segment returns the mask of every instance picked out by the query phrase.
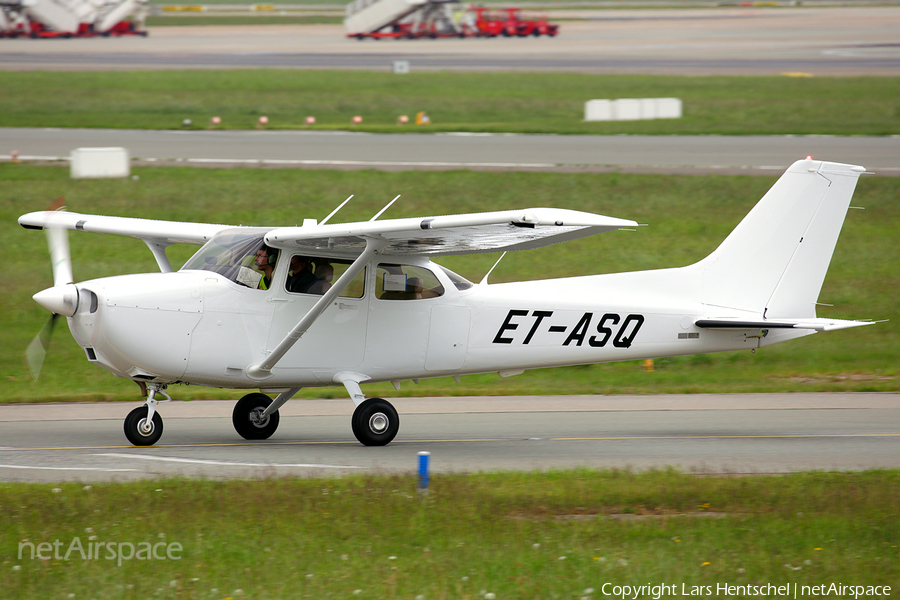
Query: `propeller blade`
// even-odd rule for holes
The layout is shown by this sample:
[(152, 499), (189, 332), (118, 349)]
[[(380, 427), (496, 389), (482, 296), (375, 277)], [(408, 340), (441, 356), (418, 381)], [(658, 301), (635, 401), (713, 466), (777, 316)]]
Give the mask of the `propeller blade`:
[[(68, 285), (73, 283), (73, 276), (67, 229), (54, 225), (54, 219), (50, 217), (44, 227), (46, 232), (51, 260), (54, 287), (35, 294), (41, 298), (35, 298), (39, 304), (52, 306), (53, 313), (37, 335), (29, 344), (25, 352), (25, 360), (34, 380), (38, 380), (48, 351), (54, 326), (59, 316), (57, 310), (69, 314), (70, 305), (77, 307), (77, 289)], [(64, 197), (59, 197), (47, 209), (51, 211), (65, 211)], [(71, 313), (76, 309), (71, 308)]]
[(26, 350), (25, 354), (26, 362), (34, 380), (37, 381), (40, 375), (43, 364), (46, 357), (55, 323), (59, 315), (53, 313), (50, 318), (42, 328), (37, 336), (31, 341)]
[[(73, 274), (68, 239), (68, 231), (62, 228), (54, 226), (51, 218), (45, 227), (51, 259), (54, 286), (65, 285), (73, 282)], [(63, 207), (57, 210), (65, 210)]]

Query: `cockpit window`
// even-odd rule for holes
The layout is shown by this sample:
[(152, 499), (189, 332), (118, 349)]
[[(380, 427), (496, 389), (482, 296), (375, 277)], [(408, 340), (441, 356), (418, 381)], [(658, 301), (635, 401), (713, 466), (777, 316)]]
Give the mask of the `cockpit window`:
[(250, 232), (233, 230), (227, 230), (218, 234), (208, 242), (192, 257), (183, 265), (182, 270), (204, 270), (219, 273), (234, 282), (254, 289), (259, 287), (263, 274), (255, 268), (257, 259), (257, 253), (265, 247), (264, 240), (265, 231)]
[(390, 264), (382, 263), (377, 266), (377, 274), (376, 297), (383, 300), (410, 300), (440, 297), (444, 294), (444, 288), (435, 275), (429, 270), (423, 267), (408, 265)]

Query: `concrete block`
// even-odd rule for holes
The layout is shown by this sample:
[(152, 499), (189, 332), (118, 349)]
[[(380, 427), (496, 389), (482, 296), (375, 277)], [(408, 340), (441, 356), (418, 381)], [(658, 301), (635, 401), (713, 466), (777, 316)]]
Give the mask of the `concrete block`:
[(614, 100), (602, 99), (595, 99), (585, 102), (585, 121), (643, 120), (669, 118), (682, 118), (682, 101), (677, 98), (642, 98), (640, 99), (618, 99)]
[(641, 101), (638, 99), (617, 99), (613, 101), (613, 112), (614, 120), (620, 121), (623, 120), (641, 120)]
[(666, 119), (669, 118), (682, 118), (682, 101), (678, 98), (657, 98), (657, 114), (656, 118)]
[(70, 170), (72, 178), (107, 178), (128, 177), (130, 173), (130, 161), (127, 149), (115, 147), (108, 148), (79, 148), (72, 151), (71, 156), (71, 166)]
[(645, 98), (639, 99), (640, 109), (640, 119), (645, 120), (656, 119), (658, 112), (657, 110), (658, 98)]
[(590, 100), (585, 103), (585, 112), (584, 121), (608, 121), (613, 120), (612, 107), (612, 101), (605, 99), (593, 99), (595, 100)]

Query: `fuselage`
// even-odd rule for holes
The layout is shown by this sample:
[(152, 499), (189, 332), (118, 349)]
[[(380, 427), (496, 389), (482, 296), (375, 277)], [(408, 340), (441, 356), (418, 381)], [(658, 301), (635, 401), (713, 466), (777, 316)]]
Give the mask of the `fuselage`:
[[(264, 380), (248, 376), (247, 367), (260, 362), (313, 306), (322, 295), (290, 292), (286, 261), (276, 269), (269, 289), (251, 289), (214, 270), (184, 270), (174, 273), (134, 274), (78, 283), (80, 306), (69, 322), (72, 333), (90, 360), (120, 376), (147, 382), (169, 383), (180, 382), (228, 388), (281, 388), (336, 385), (335, 375), (342, 372), (361, 373), (372, 381), (392, 381), (487, 372), (514, 374), (528, 369), (754, 348), (804, 334), (798, 331), (774, 332), (766, 338), (741, 332), (706, 330), (694, 326), (695, 320), (712, 314), (701, 301), (696, 273), (688, 268), (476, 286), (425, 259), (381, 257), (368, 265), (354, 288), (331, 303)], [(399, 277), (405, 282), (426, 279), (417, 291), (390, 293)], [(724, 310), (714, 314), (723, 317), (745, 317)]]

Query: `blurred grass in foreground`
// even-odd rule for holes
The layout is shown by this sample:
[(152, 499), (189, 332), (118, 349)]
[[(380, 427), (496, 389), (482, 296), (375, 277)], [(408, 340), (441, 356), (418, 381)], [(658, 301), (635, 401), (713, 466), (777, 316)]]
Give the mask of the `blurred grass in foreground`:
[[(719, 77), (600, 75), (569, 73), (468, 73), (416, 71), (416, 59), (411, 59), (411, 74), (390, 74), (391, 60), (385, 56), (384, 72), (338, 70), (263, 69), (117, 72), (0, 72), (0, 127), (56, 127), (182, 129), (184, 119), (191, 119), (193, 128), (206, 128), (214, 115), (222, 118), (221, 129), (253, 129), (262, 115), (268, 117), (268, 129), (303, 129), (307, 115), (317, 118), (313, 129), (379, 132), (432, 132), (439, 131), (622, 134), (702, 134), (781, 135), (788, 134), (885, 135), (900, 134), (900, 78), (878, 77)], [(675, 97), (683, 99), (683, 118), (622, 122), (582, 122), (586, 100), (643, 97)], [(413, 117), (422, 110), (432, 119), (429, 126), (397, 125), (399, 115)], [(350, 123), (355, 114), (364, 117), (361, 125)]]
[[(39, 383), (33, 382), (23, 362), (24, 349), (50, 315), (30, 297), (52, 284), (45, 235), (19, 227), (16, 220), (23, 213), (43, 209), (55, 198), (63, 194), (71, 211), (172, 220), (258, 225), (296, 225), (306, 218), (322, 218), (350, 194), (357, 195), (339, 214), (336, 222), (367, 220), (398, 192), (404, 195), (383, 218), (410, 217), (551, 205), (650, 223), (636, 232), (617, 232), (528, 252), (509, 253), (491, 275), (491, 283), (687, 265), (711, 252), (778, 178), (774, 176), (720, 176), (455, 172), (406, 172), (270, 169), (133, 168), (137, 179), (71, 180), (67, 167), (0, 164), (0, 252), (9, 258), (6, 283), (0, 295), (0, 401), (137, 400), (137, 386), (89, 364), (63, 323), (59, 324)], [(852, 204), (867, 210), (850, 210), (820, 296), (822, 317), (892, 319), (864, 328), (813, 335), (756, 352), (733, 352), (657, 360), (652, 374), (644, 371), (639, 361), (531, 371), (517, 377), (500, 379), (495, 374), (464, 376), (460, 385), (447, 378), (404, 383), (399, 394), (388, 383), (363, 386), (369, 395), (576, 394), (824, 391), (899, 391), (900, 351), (897, 259), (900, 253), (900, 178), (867, 176), (860, 181)], [(129, 238), (69, 232), (76, 281), (118, 274), (158, 270), (143, 242)], [(499, 256), (493, 254), (448, 258), (437, 261), (477, 283)], [(176, 399), (235, 398), (245, 393), (192, 386), (175, 386), (170, 390)], [(312, 388), (301, 391), (300, 397), (344, 397), (343, 388)], [(169, 249), (173, 264), (181, 265), (198, 247), (180, 246)], [(165, 338), (147, 342), (165, 344)]]
[[(341, 478), (228, 481), (173, 479), (124, 483), (0, 484), (0, 587), (5, 598), (364, 598), (531, 598), (603, 597), (602, 585), (675, 585), (679, 597), (683, 586), (752, 585), (891, 585), (900, 581), (900, 522), (897, 517), (900, 472), (895, 470), (852, 473), (802, 473), (777, 476), (703, 477), (670, 470), (642, 472), (579, 470), (546, 472), (434, 475), (428, 496), (417, 495), (415, 476), (355, 475)], [(77, 537), (81, 544), (164, 544), (157, 554), (178, 543), (180, 560), (108, 560), (105, 546), (98, 559), (84, 560), (76, 551), (67, 559), (32, 560), (28, 546), (19, 560), (20, 543), (60, 543), (63, 554)]]

